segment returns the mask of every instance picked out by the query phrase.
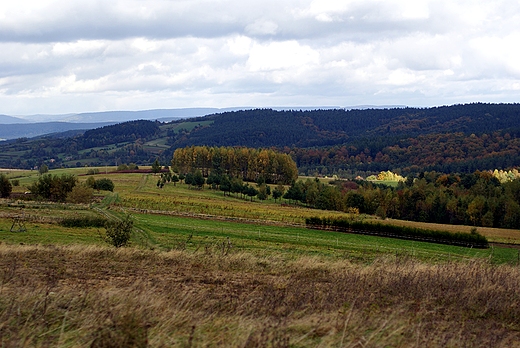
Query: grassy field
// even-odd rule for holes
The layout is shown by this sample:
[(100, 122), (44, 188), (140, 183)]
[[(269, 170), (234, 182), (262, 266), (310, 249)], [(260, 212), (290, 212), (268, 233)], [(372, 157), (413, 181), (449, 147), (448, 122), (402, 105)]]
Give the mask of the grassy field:
[[(0, 200), (0, 346), (115, 347), (217, 347), (369, 347), (456, 346), (509, 347), (520, 346), (520, 294), (520, 255), (517, 249), (497, 247), (482, 250), (420, 242), (306, 229), (301, 223), (309, 216), (342, 216), (346, 214), (283, 205), (272, 200), (251, 202), (239, 197), (224, 197), (220, 191), (190, 189), (185, 184), (168, 184), (161, 190), (156, 185), (158, 177), (151, 174), (98, 174), (95, 179), (107, 177), (115, 182), (115, 193), (103, 192), (104, 200), (89, 206), (35, 202)], [(60, 219), (83, 216), (106, 216), (119, 219), (130, 212), (134, 223), (131, 247), (118, 249), (108, 246), (103, 239), (104, 228), (66, 228), (59, 225)], [(478, 229), (492, 240), (519, 242), (518, 231)], [(23, 219), (27, 232), (10, 232), (16, 217)], [(21, 190), (37, 178), (36, 171), (20, 178)], [(420, 225), (426, 227), (469, 232), (470, 227)], [(54, 174), (68, 173), (85, 174), (87, 167), (73, 170), (50, 171)], [(389, 219), (388, 223), (409, 224)], [(81, 183), (87, 176), (78, 176)]]
[(51, 246), (7, 246), (3, 243), (0, 247), (0, 334), (0, 346), (49, 347), (374, 347), (518, 347), (520, 342), (519, 301), (520, 271), (518, 267), (490, 265), (484, 262), (458, 262), (427, 264), (408, 258), (379, 257), (368, 265), (313, 256), (288, 257), (286, 253), (260, 255), (244, 252), (222, 253), (218, 248), (195, 251), (181, 250), (162, 252), (128, 248), (118, 250), (105, 247)]

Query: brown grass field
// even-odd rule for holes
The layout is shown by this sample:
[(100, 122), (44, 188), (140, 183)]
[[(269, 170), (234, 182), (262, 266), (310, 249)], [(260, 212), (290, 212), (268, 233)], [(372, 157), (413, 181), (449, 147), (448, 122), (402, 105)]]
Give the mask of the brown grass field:
[[(177, 222), (169, 215), (216, 216), (256, 222), (263, 221), (278, 231), (285, 225), (300, 224), (309, 216), (345, 216), (339, 212), (327, 212), (295, 206), (283, 206), (270, 200), (250, 202), (236, 197), (225, 197), (218, 191), (189, 189), (184, 185), (156, 187), (157, 177), (145, 174), (109, 174), (116, 186), (116, 193), (101, 193), (107, 198), (93, 211), (87, 206), (2, 200), (0, 204), (0, 259), (0, 347), (520, 347), (520, 252), (505, 264), (499, 264), (490, 257), (472, 257), (466, 249), (459, 258), (449, 250), (444, 258), (414, 257), (421, 243), (412, 243), (412, 251), (397, 249), (383, 253), (378, 245), (367, 257), (352, 257), (353, 250), (339, 251), (337, 243), (309, 244), (307, 253), (292, 252), (308, 246), (292, 241), (289, 235), (271, 242), (256, 239), (256, 230), (248, 237), (247, 228), (235, 222), (215, 228), (216, 221), (187, 219)], [(55, 220), (64, 217), (98, 214), (99, 208), (112, 215), (133, 211), (146, 243), (118, 249), (104, 245), (97, 228), (67, 228), (57, 225)], [(477, 228), (492, 241), (520, 243), (520, 231)], [(387, 223), (468, 233), (472, 227), (427, 224), (387, 220)], [(29, 231), (17, 234), (9, 232), (13, 217), (22, 215), (26, 218)], [(198, 247), (182, 248), (171, 241), (186, 240), (195, 229)], [(19, 193), (38, 177), (34, 172), (20, 179)], [(162, 240), (173, 248), (152, 250), (148, 242)], [(365, 244), (353, 236), (343, 242), (363, 249)], [(206, 244), (206, 228), (212, 233), (227, 233)], [(238, 243), (252, 245), (256, 248), (240, 248)], [(157, 215), (146, 215), (153, 210)]]
[(158, 252), (126, 248), (118, 250), (106, 247), (9, 246), (1, 244), (0, 253), (0, 347), (323, 347), (520, 347), (520, 268), (510, 266), (493, 266), (481, 261), (434, 264), (420, 263), (409, 258), (380, 258), (368, 266), (339, 260), (334, 262), (316, 257), (284, 258), (283, 254), (262, 257), (240, 252), (222, 252), (219, 248), (195, 252), (182, 251)]

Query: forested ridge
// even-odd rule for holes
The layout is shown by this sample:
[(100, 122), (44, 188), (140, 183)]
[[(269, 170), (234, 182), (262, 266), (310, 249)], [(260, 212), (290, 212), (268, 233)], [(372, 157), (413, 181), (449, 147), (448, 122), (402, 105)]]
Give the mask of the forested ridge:
[(332, 110), (288, 111), (277, 111), (270, 109), (262, 109), (230, 112), (207, 116), (200, 119), (212, 119), (214, 123), (189, 134), (185, 139), (179, 141), (177, 145), (199, 145), (203, 141), (207, 145), (221, 145), (225, 141), (227, 146), (250, 146), (301, 147), (324, 146), (343, 144), (365, 138), (391, 137), (404, 139), (426, 134), (453, 133), (461, 132), (466, 135), (488, 133), (500, 130), (506, 130), (516, 134), (520, 133), (520, 104), (469, 104), (428, 108), (406, 108), (350, 110), (336, 109)]
[(0, 167), (31, 168), (45, 163), (51, 167), (125, 163), (150, 164), (157, 158), (164, 164), (169, 164), (175, 149), (191, 146), (216, 146), (260, 148), (272, 148), (290, 155), (297, 163), (300, 173), (328, 175), (333, 174), (352, 177), (388, 170), (398, 171), (405, 175), (425, 171), (472, 173), (476, 170), (506, 169), (520, 165), (520, 104), (490, 104), (476, 103), (429, 108), (395, 108), (391, 109), (280, 111), (262, 109), (228, 112), (166, 123), (147, 121), (133, 121), (88, 131), (72, 137), (51, 136), (35, 139), (22, 139), (0, 143)]

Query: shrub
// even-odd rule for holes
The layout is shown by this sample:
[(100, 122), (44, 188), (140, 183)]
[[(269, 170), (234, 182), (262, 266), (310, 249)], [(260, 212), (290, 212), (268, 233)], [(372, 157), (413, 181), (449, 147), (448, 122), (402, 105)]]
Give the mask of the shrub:
[(76, 185), (67, 195), (66, 201), (70, 203), (74, 203), (79, 204), (83, 203), (85, 204), (90, 203), (91, 199), (92, 201), (93, 193), (94, 189), (86, 185)]
[(6, 175), (2, 174), (0, 174), (0, 197), (4, 198), (9, 197), (12, 190), (12, 185)]
[(105, 223), (106, 233), (105, 238), (106, 242), (118, 248), (128, 245), (130, 239), (133, 226), (133, 221), (128, 214), (123, 220), (110, 220)]
[(107, 222), (106, 218), (100, 217), (94, 217), (86, 216), (88, 217), (83, 217), (65, 218), (58, 223), (64, 227), (77, 227), (81, 228), (88, 227), (95, 227), (99, 228), (101, 227), (105, 227)]
[(88, 177), (85, 183), (85, 185), (93, 189), (95, 189), (96, 183), (96, 179), (95, 181), (94, 177)]
[(68, 195), (77, 184), (77, 179), (74, 175), (64, 174), (60, 176), (48, 174), (46, 174), (39, 177), (35, 183), (28, 188), (34, 194), (43, 198), (58, 201), (65, 201)]
[(450, 232), (399, 226), (376, 223), (367, 223), (367, 222), (345, 219), (311, 217), (306, 219), (306, 225), (311, 228), (321, 229), (363, 234), (369, 234), (396, 238), (418, 240), (426, 241), (435, 243), (456, 245), (469, 247), (486, 248), (489, 246), (486, 237), (480, 234), (475, 230), (470, 233), (454, 233)]
[(87, 171), (87, 175), (92, 175), (99, 174), (99, 169), (97, 168), (92, 168), (94, 169), (90, 169)]
[(94, 188), (98, 190), (108, 191), (113, 192), (114, 188), (114, 184), (111, 180), (107, 178), (103, 178), (95, 181), (95, 185)]

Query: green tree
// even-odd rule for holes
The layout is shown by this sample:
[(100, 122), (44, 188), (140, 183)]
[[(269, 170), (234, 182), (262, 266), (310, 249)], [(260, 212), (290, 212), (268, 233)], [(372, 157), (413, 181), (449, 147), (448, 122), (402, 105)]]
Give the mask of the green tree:
[(231, 181), (228, 175), (224, 174), (226, 175), (223, 175), (220, 182), (220, 187), (219, 185), (220, 190), (224, 192), (224, 196), (225, 195), (227, 191), (230, 195), (231, 189)]
[(87, 186), (93, 188), (91, 189), (95, 189), (96, 185), (96, 181), (94, 177), (90, 176), (91, 177), (88, 177), (85, 183)]
[(87, 204), (91, 202), (93, 195), (94, 191), (93, 188), (86, 185), (76, 185), (72, 190), (72, 191), (67, 194), (66, 201), (70, 203), (81, 204)]
[(39, 177), (37, 181), (30, 186), (29, 189), (32, 193), (43, 198), (51, 200), (63, 202), (66, 198), (69, 192), (75, 187), (77, 183), (77, 179), (74, 175), (68, 174), (62, 174), (61, 176), (46, 174)]
[(200, 170), (197, 170), (194, 174), (193, 181), (193, 185), (198, 187), (199, 188), (203, 188), (204, 184), (205, 184), (205, 180)]
[(107, 178), (103, 178), (98, 180), (97, 181), (96, 179), (94, 188), (98, 190), (108, 191), (113, 192), (115, 186), (114, 185), (113, 181)]
[(242, 191), (243, 186), (243, 182), (241, 179), (237, 178), (232, 178), (231, 181), (231, 186), (230, 188), (232, 193), (241, 193)]
[(2, 174), (0, 174), (0, 197), (4, 198), (9, 197), (12, 191), (12, 185), (6, 175)]
[(270, 191), (269, 186), (264, 183), (258, 187), (258, 193), (257, 195), (259, 200), (266, 200), (268, 197), (270, 193)]
[(194, 174), (190, 173), (187, 173), (185, 176), (184, 180), (185, 184), (190, 185), (194, 185)]
[(160, 172), (161, 170), (161, 166), (158, 159), (157, 159), (153, 162), (152, 167), (152, 172), (155, 173), (155, 174)]
[(304, 199), (304, 195), (303, 184), (301, 181), (295, 181), (290, 187), (284, 195), (283, 198), (290, 200), (297, 201), (301, 201)]
[(128, 245), (133, 227), (133, 221), (129, 214), (122, 220), (112, 220), (108, 221), (105, 225), (106, 233), (105, 238), (106, 242), (118, 248)]
[(285, 188), (281, 183), (277, 185), (273, 191), (272, 195), (276, 202), (277, 199), (283, 196), (285, 191)]
[(175, 173), (173, 176), (172, 174), (171, 181), (172, 182), (174, 183), (174, 186), (176, 186), (176, 183), (179, 182), (180, 179), (179, 178)]
[(356, 208), (362, 213), (364, 212), (364, 206), (365, 204), (363, 195), (360, 194), (356, 192), (351, 191), (347, 193), (346, 199), (346, 203), (347, 207)]
[(252, 203), (253, 200), (253, 197), (258, 195), (259, 191), (252, 186), (248, 185), (245, 185), (242, 192), (246, 195), (250, 197)]
[(486, 202), (485, 198), (482, 196), (476, 196), (473, 201), (468, 205), (467, 212), (472, 223), (479, 226), (481, 225), (482, 216), (484, 215), (484, 209)]
[(45, 163), (43, 164), (39, 167), (39, 174), (42, 175), (48, 173), (49, 169), (47, 165)]

